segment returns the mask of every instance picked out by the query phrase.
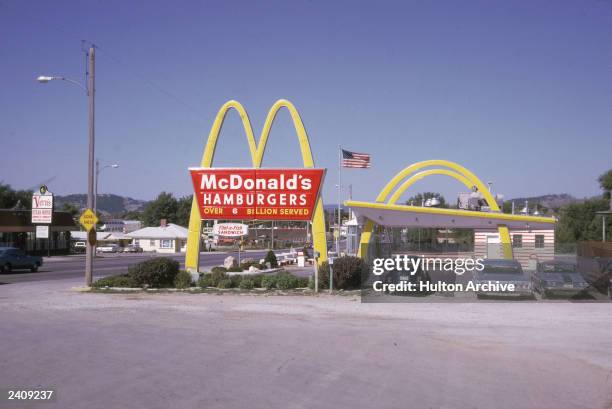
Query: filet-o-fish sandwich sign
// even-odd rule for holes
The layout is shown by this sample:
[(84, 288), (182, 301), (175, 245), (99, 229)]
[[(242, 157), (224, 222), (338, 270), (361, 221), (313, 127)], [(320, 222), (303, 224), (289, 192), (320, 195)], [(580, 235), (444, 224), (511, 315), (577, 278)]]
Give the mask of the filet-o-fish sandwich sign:
[(313, 216), (323, 178), (325, 173), (325, 169), (302, 168), (290, 169), (190, 168), (196, 198), (202, 219), (275, 220), (311, 220)]

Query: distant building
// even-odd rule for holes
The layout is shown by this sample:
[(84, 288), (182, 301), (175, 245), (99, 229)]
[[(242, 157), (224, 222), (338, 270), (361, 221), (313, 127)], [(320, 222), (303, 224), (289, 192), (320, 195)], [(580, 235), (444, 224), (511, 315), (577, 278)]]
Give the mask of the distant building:
[(137, 230), (142, 228), (142, 222), (135, 220), (110, 219), (105, 221), (103, 226), (99, 229), (106, 232), (129, 233)]
[(25, 251), (30, 254), (38, 254), (42, 255), (53, 254), (68, 254), (70, 250), (70, 231), (76, 229), (76, 225), (70, 213), (66, 212), (53, 212), (53, 222), (49, 227), (49, 239), (36, 238), (36, 227), (31, 222), (31, 210), (23, 210), (0, 209), (0, 247), (16, 247)]
[(166, 220), (162, 220), (159, 227), (147, 227), (125, 234), (132, 239), (132, 244), (140, 247), (145, 251), (164, 253), (172, 253), (185, 252), (188, 233), (188, 229), (184, 227), (171, 223), (167, 223)]
[[(520, 263), (524, 269), (534, 269), (537, 261), (544, 261), (554, 259), (555, 240), (554, 229), (547, 230), (510, 230), (512, 248), (514, 259)], [(503, 253), (500, 241), (499, 232), (496, 230), (474, 229), (474, 256), (484, 258), (503, 258)]]

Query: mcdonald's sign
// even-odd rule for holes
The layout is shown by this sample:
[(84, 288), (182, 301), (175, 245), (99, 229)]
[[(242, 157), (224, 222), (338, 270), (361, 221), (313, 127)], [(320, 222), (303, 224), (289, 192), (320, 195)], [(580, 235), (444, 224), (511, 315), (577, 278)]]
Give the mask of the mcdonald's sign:
[[(201, 237), (201, 223), (203, 219), (237, 219), (250, 217), (230, 217), (225, 213), (216, 218), (209, 214), (205, 214), (201, 204), (204, 197), (201, 187), (201, 176), (214, 170), (213, 165), (214, 155), (221, 129), (227, 113), (232, 109), (236, 110), (241, 118), (252, 160), (252, 168), (247, 172), (254, 172), (255, 178), (259, 175), (264, 175), (269, 172), (264, 178), (271, 177), (280, 177), (280, 173), (273, 175), (276, 170), (266, 169), (260, 169), (269, 135), (276, 116), (281, 108), (287, 108), (293, 123), (299, 143), (304, 169), (296, 169), (284, 170), (300, 175), (307, 175), (314, 178), (319, 182), (311, 184), (313, 188), (300, 193), (306, 194), (305, 204), (301, 209), (308, 209), (309, 215), (304, 215), (301, 220), (312, 220), (313, 248), (320, 254), (319, 263), (327, 260), (327, 247), (325, 233), (325, 225), (322, 199), (318, 195), (324, 173), (323, 169), (314, 169), (315, 166), (308, 137), (300, 115), (294, 105), (289, 101), (282, 99), (275, 102), (268, 113), (259, 139), (256, 143), (251, 122), (245, 109), (239, 102), (232, 100), (225, 103), (218, 111), (208, 137), (199, 169), (192, 169), (192, 181), (200, 180), (200, 190), (196, 189), (191, 209), (185, 266), (189, 271), (198, 271), (199, 261), (199, 249)], [(228, 208), (231, 213), (236, 206)], [(276, 195), (275, 199), (280, 200), (281, 196)], [(247, 193), (251, 189), (247, 189), (241, 193)], [(265, 217), (252, 217), (260, 220)], [(287, 217), (278, 217), (278, 219), (287, 219)], [(276, 217), (269, 217), (266, 219), (276, 219)], [(247, 211), (243, 209), (236, 212)]]
[(190, 170), (201, 217), (207, 219), (278, 220), (310, 221), (313, 215), (325, 169), (226, 169), (192, 168)]

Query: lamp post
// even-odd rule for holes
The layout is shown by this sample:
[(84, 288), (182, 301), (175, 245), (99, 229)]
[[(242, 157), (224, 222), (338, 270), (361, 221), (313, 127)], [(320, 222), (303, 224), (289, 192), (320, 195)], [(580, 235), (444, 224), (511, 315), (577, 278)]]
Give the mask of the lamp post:
[[(53, 80), (60, 80), (68, 82), (78, 86), (84, 90), (88, 97), (88, 183), (87, 206), (91, 210), (94, 205), (94, 160), (95, 138), (95, 47), (91, 46), (88, 52), (88, 68), (87, 87), (79, 82), (66, 77), (56, 76), (40, 76), (36, 79), (41, 83), (47, 83)], [(86, 285), (90, 286), (92, 282), (94, 247), (88, 240), (86, 251), (86, 256), (85, 277)], [(92, 228), (95, 234), (95, 226)]]
[(95, 175), (96, 173), (95, 183), (94, 204), (94, 213), (98, 214), (97, 213), (97, 209), (98, 191), (99, 179), (99, 175), (103, 170), (107, 168), (111, 168), (114, 169), (119, 168), (119, 164), (104, 165), (101, 169), (100, 166), (99, 160), (96, 160), (96, 170)]

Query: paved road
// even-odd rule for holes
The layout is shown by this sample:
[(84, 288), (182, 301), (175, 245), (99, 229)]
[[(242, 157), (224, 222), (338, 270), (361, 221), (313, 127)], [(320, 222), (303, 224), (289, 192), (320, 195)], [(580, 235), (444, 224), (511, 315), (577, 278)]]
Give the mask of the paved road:
[[(0, 283), (11, 283), (40, 281), (84, 277), (84, 271), (85, 255), (80, 255), (64, 257), (53, 257), (45, 260), (44, 264), (37, 273), (32, 273), (26, 270), (20, 270), (9, 273), (0, 273)], [(102, 255), (96, 258), (94, 269), (94, 279), (109, 275), (127, 272), (128, 266), (155, 256), (168, 256), (180, 262), (183, 268), (185, 254), (166, 255), (151, 253), (142, 254), (112, 254)], [(200, 260), (200, 267), (204, 269), (217, 265), (222, 265), (225, 258), (230, 255), (238, 257), (238, 252), (213, 252), (211, 253), (201, 253)], [(241, 253), (242, 258), (263, 258), (267, 251), (249, 251)]]

